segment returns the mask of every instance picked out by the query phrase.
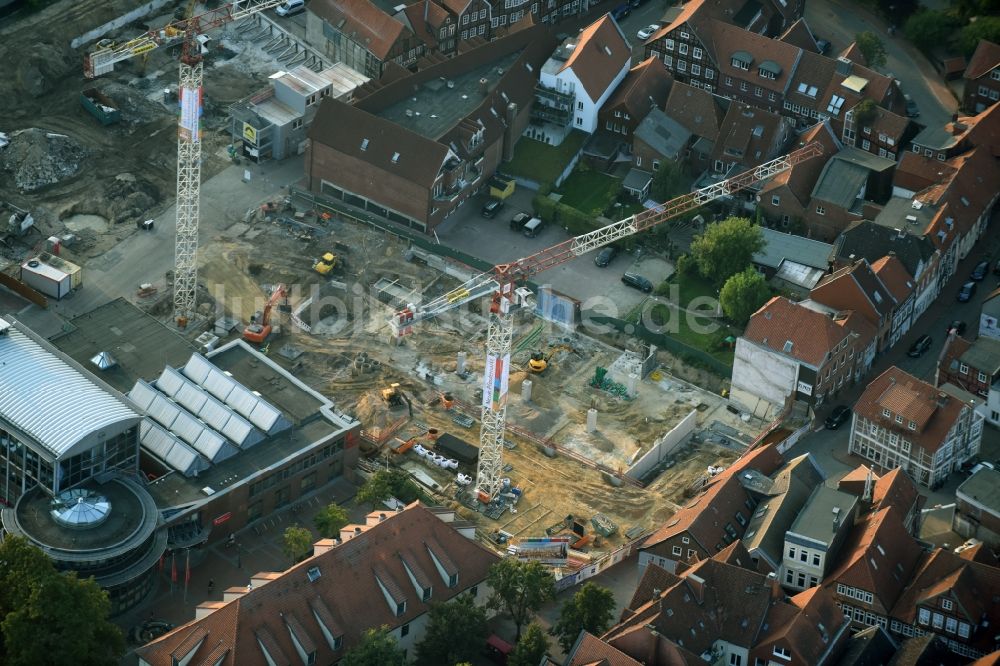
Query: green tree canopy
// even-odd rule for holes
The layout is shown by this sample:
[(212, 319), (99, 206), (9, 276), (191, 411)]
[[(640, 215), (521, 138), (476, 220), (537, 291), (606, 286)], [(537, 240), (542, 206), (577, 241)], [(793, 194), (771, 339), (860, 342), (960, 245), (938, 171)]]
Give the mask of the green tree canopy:
[(495, 563), (491, 568), (488, 575), (488, 584), (492, 590), (492, 595), (487, 605), (510, 616), (516, 627), (516, 640), (520, 639), (522, 627), (543, 604), (555, 596), (554, 580), (551, 572), (538, 562), (522, 562), (512, 558), (505, 558)]
[[(873, 100), (865, 98), (854, 107), (854, 117), (857, 123), (861, 128), (869, 125), (877, 118), (878, 112), (878, 107)], [(759, 213), (763, 209), (759, 207), (757, 209)]]
[(307, 555), (311, 552), (314, 540), (311, 532), (307, 529), (296, 525), (293, 525), (286, 528), (283, 535), (283, 543), (282, 548), (285, 555), (294, 563), (301, 561)]
[(552, 629), (552, 633), (556, 635), (564, 652), (568, 652), (577, 640), (581, 630), (585, 630), (594, 635), (599, 635), (608, 629), (613, 619), (616, 604), (611, 590), (588, 581), (562, 606), (559, 619)]
[(855, 34), (855, 41), (866, 60), (868, 67), (875, 69), (882, 67), (886, 64), (887, 53), (884, 44), (876, 34), (870, 31)]
[(11, 666), (46, 666), (72, 663), (84, 666), (110, 666), (118, 663), (125, 651), (125, 643), (121, 631), (107, 619), (111, 607), (107, 595), (92, 578), (81, 580), (73, 573), (65, 574), (58, 572), (42, 552), (20, 537), (6, 536), (0, 546), (0, 663)]
[(374, 507), (391, 497), (395, 497), (405, 503), (411, 502), (419, 497), (419, 490), (405, 471), (394, 469), (384, 469), (377, 472), (367, 479), (357, 492), (356, 499), (357, 503), (367, 503)]
[(472, 660), (481, 653), (489, 632), (485, 610), (474, 603), (473, 597), (469, 594), (464, 594), (447, 603), (432, 604), (424, 638), (416, 647), (416, 666), (437, 666)]
[(729, 278), (720, 291), (720, 304), (725, 315), (734, 322), (743, 326), (749, 319), (771, 296), (771, 291), (762, 275), (751, 266)]
[(968, 56), (974, 52), (980, 40), (986, 40), (995, 43), (1000, 43), (1000, 16), (980, 16), (961, 29), (958, 40), (959, 48)]
[(548, 652), (549, 642), (544, 630), (536, 623), (530, 623), (508, 657), (507, 666), (537, 666)]
[(650, 189), (650, 195), (655, 200), (663, 202), (684, 193), (685, 189), (684, 175), (677, 163), (671, 160), (662, 160), (654, 173)]
[(314, 517), (314, 524), (321, 537), (326, 538), (334, 538), (339, 536), (340, 530), (350, 522), (349, 516), (344, 508), (335, 503), (330, 503), (325, 507), (318, 511)]
[(406, 662), (404, 651), (399, 647), (395, 638), (390, 634), (387, 625), (377, 629), (367, 629), (363, 635), (360, 642), (346, 653), (343, 659), (339, 662), (339, 666), (403, 666)]
[(929, 51), (947, 42), (959, 24), (952, 15), (940, 11), (929, 9), (922, 9), (908, 18), (903, 27), (904, 36), (922, 51)]
[(710, 224), (703, 233), (696, 237), (691, 246), (690, 253), (696, 263), (701, 275), (721, 286), (731, 275), (741, 271), (749, 265), (754, 254), (763, 248), (764, 244), (761, 228), (748, 219), (739, 217), (732, 217)]

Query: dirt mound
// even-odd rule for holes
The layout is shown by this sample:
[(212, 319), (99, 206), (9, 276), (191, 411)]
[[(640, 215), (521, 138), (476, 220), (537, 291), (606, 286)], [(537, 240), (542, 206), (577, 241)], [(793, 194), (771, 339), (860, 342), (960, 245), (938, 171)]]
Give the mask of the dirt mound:
[[(38, 98), (53, 90), (58, 82), (66, 77), (72, 71), (80, 68), (80, 60), (67, 45), (53, 42), (31, 44), (19, 57), (16, 72), (14, 93), (25, 93), (31, 97)], [(9, 102), (14, 102), (20, 94), (5, 95)]]
[(133, 221), (144, 215), (151, 208), (160, 201), (161, 195), (157, 187), (149, 181), (141, 177), (137, 177), (129, 172), (118, 175), (104, 187), (103, 197), (107, 203), (107, 218), (113, 224)]
[(10, 143), (0, 154), (0, 163), (3, 169), (13, 174), (15, 185), (22, 192), (32, 192), (72, 177), (78, 173), (82, 162), (90, 152), (71, 137), (37, 128), (30, 128), (10, 134)]

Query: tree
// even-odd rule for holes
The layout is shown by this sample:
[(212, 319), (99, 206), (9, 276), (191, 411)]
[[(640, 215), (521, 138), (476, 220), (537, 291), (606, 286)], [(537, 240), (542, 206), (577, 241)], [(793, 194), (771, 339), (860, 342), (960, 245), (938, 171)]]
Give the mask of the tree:
[(411, 481), (406, 473), (397, 469), (389, 469), (387, 470), (380, 470), (367, 479), (358, 491), (356, 501), (360, 503), (367, 503), (374, 507), (391, 497), (395, 497), (406, 504), (419, 497), (419, 491), (415, 484)]
[(464, 594), (447, 603), (437, 603), (432, 605), (424, 638), (416, 647), (416, 666), (437, 666), (465, 661), (470, 661), (478, 656), (482, 649), (489, 632), (485, 610), (474, 603), (473, 597), (469, 594)]
[(952, 16), (944, 12), (928, 9), (924, 9), (909, 17), (903, 26), (904, 34), (917, 48), (923, 51), (929, 51), (945, 43), (952, 35), (958, 23)]
[(870, 31), (855, 34), (855, 41), (858, 47), (865, 58), (868, 67), (875, 69), (882, 67), (886, 63), (887, 53), (884, 45), (877, 35)]
[(554, 597), (554, 580), (551, 573), (539, 562), (522, 562), (512, 558), (505, 558), (495, 563), (491, 568), (488, 575), (488, 583), (493, 592), (487, 606), (510, 616), (516, 627), (516, 640), (520, 640), (521, 628), (544, 603)]
[(762, 275), (752, 267), (747, 267), (745, 270), (730, 277), (720, 291), (720, 302), (722, 310), (729, 319), (741, 325), (746, 324), (752, 314), (758, 310), (771, 296), (771, 291)]
[(330, 503), (318, 512), (314, 517), (314, 524), (321, 537), (326, 538), (333, 538), (338, 537), (341, 529), (350, 522), (350, 520), (344, 508), (335, 503)]
[[(853, 109), (855, 121), (859, 127), (869, 126), (878, 116), (878, 108), (873, 100), (866, 98), (857, 104)], [(762, 207), (758, 207), (759, 212)]]
[(730, 276), (742, 270), (749, 265), (754, 254), (763, 248), (764, 244), (761, 228), (745, 218), (731, 217), (721, 221), (710, 224), (703, 233), (697, 236), (691, 245), (690, 252), (695, 261), (702, 276), (712, 280), (719, 285), (723, 284)]
[(530, 623), (508, 657), (507, 666), (538, 666), (543, 656), (548, 653), (549, 643), (544, 631), (537, 623)]
[(556, 635), (564, 652), (568, 652), (576, 641), (582, 629), (594, 635), (600, 635), (610, 626), (616, 606), (612, 592), (608, 589), (588, 581), (562, 607), (559, 619), (552, 629), (552, 633)]
[(986, 40), (995, 43), (1000, 42), (1000, 17), (994, 16), (980, 16), (961, 29), (958, 41), (960, 49), (968, 56), (974, 52), (980, 40)]
[(81, 580), (73, 573), (64, 574), (57, 571), (47, 557), (21, 537), (7, 536), (0, 546), (0, 663), (13, 666), (27, 666), (72, 663), (87, 666), (101, 666), (117, 664), (125, 652), (125, 643), (121, 631), (107, 620), (110, 610), (108, 596), (92, 578)]
[(683, 174), (677, 163), (669, 160), (662, 160), (653, 176), (650, 191), (651, 197), (658, 201), (666, 201), (684, 192), (685, 186)]
[(405, 662), (405, 653), (398, 645), (396, 639), (390, 634), (387, 625), (377, 629), (369, 629), (364, 632), (359, 643), (348, 651), (338, 666), (402, 666)]
[(294, 563), (298, 562), (303, 559), (312, 549), (314, 539), (312, 534), (308, 529), (295, 525), (286, 528), (283, 537), (283, 553)]

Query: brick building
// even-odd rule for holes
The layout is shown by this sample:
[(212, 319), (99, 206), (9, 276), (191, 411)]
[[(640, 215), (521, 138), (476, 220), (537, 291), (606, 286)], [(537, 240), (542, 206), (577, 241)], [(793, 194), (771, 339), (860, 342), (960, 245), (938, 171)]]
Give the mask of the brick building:
[(972, 343), (960, 336), (948, 337), (937, 368), (936, 383), (938, 387), (948, 382), (975, 395), (986, 398), (991, 388), (1000, 378), (1000, 340), (981, 336)]
[(310, 130), (310, 144), (306, 159), (306, 175), (311, 191), (428, 233), (491, 178), (502, 160), (511, 158), (514, 145), (528, 123), (537, 73), (556, 44), (547, 27), (535, 26), (483, 45), (457, 57), (383, 85), (351, 104), (325, 99)]
[(970, 59), (963, 75), (964, 83), (963, 107), (967, 112), (978, 113), (995, 104), (1000, 98), (1000, 45), (984, 40), (980, 40), (974, 53)]
[(607, 132), (611, 132), (624, 148), (631, 143), (634, 131), (652, 110), (663, 108), (671, 89), (672, 78), (660, 60), (649, 58), (630, 69), (627, 75), (598, 111), (598, 128)]
[(896, 304), (894, 298), (866, 260), (860, 259), (850, 266), (841, 267), (823, 278), (810, 293), (810, 299), (839, 310), (852, 310), (860, 314), (876, 327), (876, 351), (881, 352), (888, 348), (892, 329), (893, 315)]

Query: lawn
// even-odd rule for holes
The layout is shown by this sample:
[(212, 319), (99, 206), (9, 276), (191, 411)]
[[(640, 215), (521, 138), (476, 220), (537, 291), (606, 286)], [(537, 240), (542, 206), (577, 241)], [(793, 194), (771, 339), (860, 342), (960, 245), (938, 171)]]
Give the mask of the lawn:
[(677, 305), (687, 308), (693, 299), (704, 296), (716, 300), (718, 296), (718, 290), (713, 283), (698, 275), (682, 275), (678, 272), (674, 274), (669, 282), (664, 283), (657, 288), (657, 293), (662, 296), (670, 296), (670, 287), (675, 284), (679, 290)]
[[(652, 307), (650, 314), (650, 324), (664, 326), (663, 334), (696, 349), (706, 352), (718, 360), (731, 366), (734, 361), (734, 353), (733, 349), (722, 347), (721, 340), (728, 335), (739, 335), (723, 323), (708, 317), (697, 317), (688, 313), (679, 312), (662, 303), (658, 303)], [(702, 333), (691, 328), (692, 323), (700, 329), (715, 326), (719, 329), (711, 333)]]
[(557, 192), (562, 195), (561, 203), (572, 207), (588, 215), (599, 216), (614, 202), (621, 188), (621, 181), (617, 178), (593, 171), (585, 171), (575, 170), (563, 183)]
[(566, 167), (574, 155), (580, 150), (589, 135), (580, 131), (574, 131), (558, 146), (552, 146), (523, 136), (515, 146), (513, 160), (502, 165), (500, 171), (511, 176), (518, 176), (532, 180), (540, 184), (554, 182)]

